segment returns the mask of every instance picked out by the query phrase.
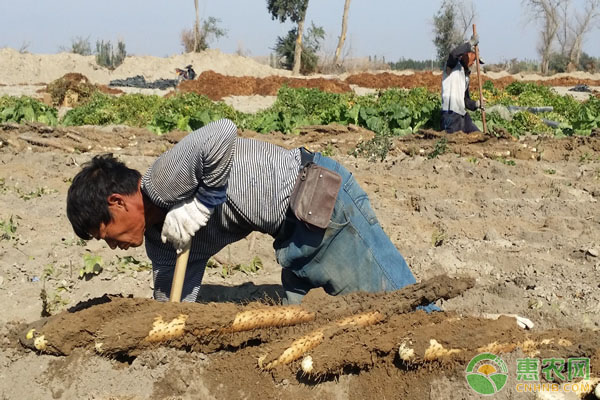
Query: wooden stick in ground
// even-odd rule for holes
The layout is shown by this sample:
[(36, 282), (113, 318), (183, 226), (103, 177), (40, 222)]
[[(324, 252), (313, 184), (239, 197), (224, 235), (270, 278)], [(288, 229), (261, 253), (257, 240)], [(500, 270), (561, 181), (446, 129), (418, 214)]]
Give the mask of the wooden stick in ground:
[(176, 264), (171, 287), (170, 298), (170, 302), (180, 302), (181, 300), (182, 289), (184, 281), (189, 255), (190, 247), (191, 243), (188, 243), (177, 256)]
[[(483, 104), (482, 80), (481, 78), (479, 58), (479, 50), (478, 45), (474, 46), (477, 70), (478, 82), (479, 92), (480, 104), (484, 105)], [(487, 128), (485, 111), (482, 107), (481, 113), (482, 117), (483, 128), (484, 134), (487, 134)], [(477, 25), (473, 24), (473, 36), (476, 36), (476, 26)]]

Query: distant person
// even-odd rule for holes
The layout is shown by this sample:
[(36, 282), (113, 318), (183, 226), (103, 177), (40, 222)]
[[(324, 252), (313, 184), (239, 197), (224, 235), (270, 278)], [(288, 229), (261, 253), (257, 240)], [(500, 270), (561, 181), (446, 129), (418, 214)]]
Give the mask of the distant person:
[(187, 65), (184, 69), (176, 68), (176, 72), (178, 75), (178, 79), (179, 81), (188, 80), (194, 80), (196, 76), (196, 73), (193, 68), (192, 65)]
[[(382, 229), (366, 194), (350, 172), (331, 158), (299, 148), (289, 150), (263, 141), (237, 137), (237, 126), (231, 120), (223, 119), (211, 123), (191, 133), (157, 159), (143, 176), (138, 171), (127, 167), (110, 155), (95, 156), (74, 178), (67, 194), (67, 215), (76, 234), (82, 238), (103, 240), (113, 249), (141, 246), (145, 239), (146, 252), (152, 262), (155, 300), (168, 301), (178, 251), (191, 244), (182, 295), (183, 301), (197, 301), (207, 261), (228, 244), (241, 240), (255, 230), (273, 236), (277, 260), (282, 267), (281, 278), (289, 303), (298, 303), (310, 289), (320, 287), (332, 295), (361, 291), (375, 292), (396, 290), (417, 282), (403, 257)], [(327, 169), (314, 175), (318, 179), (332, 171), (341, 178), (336, 183), (326, 198), (307, 190), (307, 197), (298, 197), (303, 204), (310, 204), (312, 214), (323, 214), (321, 210), (329, 210), (321, 220), (324, 228), (311, 225), (290, 209), (290, 198), (297, 182), (309, 179), (304, 167), (313, 164)], [(433, 304), (427, 310), (437, 309)]]
[[(476, 58), (474, 47), (478, 44), (479, 38), (475, 34), (469, 41), (462, 44), (451, 51), (446, 62), (443, 73), (442, 84), (442, 110), (441, 121), (442, 129), (449, 133), (453, 133), (459, 131), (466, 133), (479, 132), (479, 128), (474, 124), (470, 116), (466, 110), (474, 111), (478, 109), (484, 109), (484, 102), (476, 101), (472, 100), (469, 93), (469, 86), (471, 70), (470, 69), (475, 62)], [(479, 62), (484, 64), (480, 57)]]

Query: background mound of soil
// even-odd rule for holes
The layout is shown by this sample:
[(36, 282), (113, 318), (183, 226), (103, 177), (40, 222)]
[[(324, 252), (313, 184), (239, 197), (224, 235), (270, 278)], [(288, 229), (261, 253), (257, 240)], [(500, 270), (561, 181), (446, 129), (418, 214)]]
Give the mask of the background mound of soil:
[[(328, 78), (291, 78), (279, 76), (272, 76), (261, 78), (246, 76), (228, 76), (212, 71), (205, 71), (199, 75), (196, 80), (184, 81), (177, 87), (180, 92), (191, 92), (205, 95), (213, 100), (220, 100), (229, 96), (249, 96), (253, 95), (270, 96), (275, 96), (280, 88), (285, 85), (294, 88), (316, 88), (323, 91), (334, 93), (343, 93), (352, 91), (351, 85), (374, 89), (402, 88), (409, 89), (424, 87), (433, 92), (439, 92), (441, 88), (441, 74), (428, 71), (416, 72), (409, 74), (399, 74), (387, 72), (377, 73), (361, 73), (350, 75), (344, 80)], [(550, 86), (568, 86), (583, 85), (600, 86), (600, 80), (580, 79), (573, 77), (561, 77), (551, 79), (530, 81), (540, 84)], [(516, 81), (515, 77), (509, 76), (494, 78), (483, 75), (482, 82), (492, 81), (495, 87), (504, 88), (511, 83)]]
[(123, 93), (122, 90), (111, 88), (105, 85), (92, 84), (87, 77), (79, 73), (68, 73), (60, 78), (48, 84), (45, 89), (41, 89), (37, 92), (46, 92), (50, 97), (44, 96), (44, 100), (50, 105), (57, 106), (74, 107), (84, 102), (97, 90), (109, 94), (118, 94)]
[(183, 81), (177, 88), (182, 92), (191, 92), (201, 94), (206, 96), (213, 100), (220, 100), (228, 96), (248, 96), (252, 95), (275, 96), (280, 88), (285, 85), (294, 88), (314, 88), (333, 93), (340, 93), (349, 92), (352, 90), (348, 84), (338, 79), (333, 79), (315, 78), (311, 79), (295, 78), (289, 78), (278, 76), (271, 76), (263, 78), (251, 77), (247, 76), (237, 77), (223, 75), (213, 71), (205, 71), (199, 75), (197, 79), (189, 81)]

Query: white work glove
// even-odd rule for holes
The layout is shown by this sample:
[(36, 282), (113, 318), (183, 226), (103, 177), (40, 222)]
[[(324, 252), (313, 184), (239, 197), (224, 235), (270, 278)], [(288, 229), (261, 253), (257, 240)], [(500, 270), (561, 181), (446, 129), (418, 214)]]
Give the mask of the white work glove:
[(472, 35), (469, 41), (472, 47), (473, 48), (478, 45), (479, 41), (479, 36), (477, 35)]
[(485, 110), (485, 104), (486, 100), (487, 99), (483, 98), (479, 100), (476, 100), (476, 108), (478, 109)]
[(202, 204), (202, 203), (194, 197), (178, 204), (172, 207), (166, 215), (161, 234), (161, 239), (163, 243), (171, 242), (179, 254), (184, 247), (190, 243), (192, 238), (199, 229), (206, 225), (213, 211)]

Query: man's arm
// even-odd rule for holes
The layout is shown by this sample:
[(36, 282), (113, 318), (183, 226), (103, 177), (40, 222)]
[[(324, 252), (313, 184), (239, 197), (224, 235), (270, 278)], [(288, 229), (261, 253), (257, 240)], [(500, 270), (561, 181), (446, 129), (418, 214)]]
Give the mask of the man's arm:
[(235, 140), (237, 136), (237, 128), (233, 122), (227, 119), (223, 119), (211, 123), (189, 134), (170, 150), (162, 154), (154, 163), (142, 178), (143, 189), (154, 203), (164, 208), (169, 208), (181, 202), (194, 196), (203, 204), (208, 207), (213, 208), (226, 200), (226, 189), (235, 151)]
[(470, 97), (469, 88), (468, 85), (465, 91), (465, 99), (464, 97), (465, 106), (468, 110), (473, 111), (477, 110), (478, 106), (477, 102), (474, 99), (473, 101)]

